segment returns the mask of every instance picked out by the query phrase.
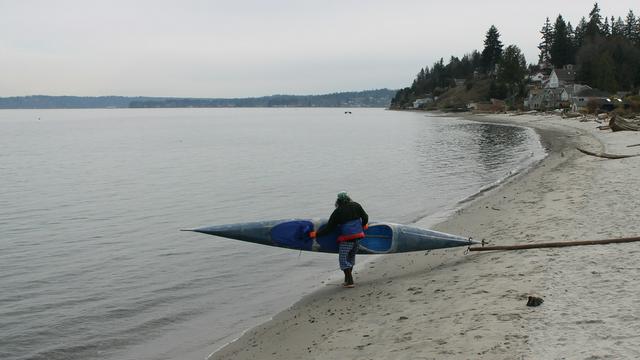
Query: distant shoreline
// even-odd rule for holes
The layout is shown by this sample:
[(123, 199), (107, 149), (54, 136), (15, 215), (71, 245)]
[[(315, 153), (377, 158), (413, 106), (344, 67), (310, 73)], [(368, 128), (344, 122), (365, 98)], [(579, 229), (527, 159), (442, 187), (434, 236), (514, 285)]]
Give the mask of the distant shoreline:
[(383, 89), (372, 90), (345, 92), (317, 95), (275, 95), (259, 97), (237, 98), (193, 98), (185, 97), (103, 96), (57, 96), (41, 95), (6, 97), (0, 97), (0, 109), (77, 109), (122, 108), (249, 108), (272, 107), (277, 108), (288, 107), (299, 108), (322, 107), (351, 108), (387, 108), (397, 90)]

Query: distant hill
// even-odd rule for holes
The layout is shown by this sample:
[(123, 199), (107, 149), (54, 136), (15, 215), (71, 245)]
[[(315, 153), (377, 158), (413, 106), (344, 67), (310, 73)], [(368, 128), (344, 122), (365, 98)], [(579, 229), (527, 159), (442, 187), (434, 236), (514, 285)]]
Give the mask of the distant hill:
[(174, 108), (197, 107), (201, 108), (214, 107), (388, 107), (397, 90), (379, 89), (355, 92), (345, 92), (321, 95), (278, 95), (250, 98), (176, 98), (154, 97), (133, 97), (111, 96), (90, 97), (68, 96), (49, 96), (41, 95), (18, 97), (10, 97), (0, 98), (0, 109), (25, 109), (82, 108)]
[(10, 97), (0, 97), (0, 109), (43, 109), (66, 108), (128, 108), (131, 101), (146, 101), (160, 98), (146, 97), (133, 97), (111, 96), (90, 97), (70, 96), (55, 96), (36, 95), (32, 96)]
[(276, 95), (252, 98), (212, 99), (184, 98), (177, 98), (153, 100), (135, 100), (130, 103), (130, 107), (135, 108), (152, 108), (199, 107), (389, 107), (392, 98), (395, 94), (395, 90), (384, 89), (355, 92), (345, 92), (321, 95)]

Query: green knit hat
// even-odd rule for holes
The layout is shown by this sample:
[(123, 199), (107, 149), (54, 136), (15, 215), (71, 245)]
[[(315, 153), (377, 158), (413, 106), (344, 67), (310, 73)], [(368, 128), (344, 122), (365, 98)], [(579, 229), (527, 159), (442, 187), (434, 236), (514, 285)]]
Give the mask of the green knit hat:
[(337, 194), (337, 199), (341, 201), (345, 201), (350, 199), (346, 191), (342, 191)]

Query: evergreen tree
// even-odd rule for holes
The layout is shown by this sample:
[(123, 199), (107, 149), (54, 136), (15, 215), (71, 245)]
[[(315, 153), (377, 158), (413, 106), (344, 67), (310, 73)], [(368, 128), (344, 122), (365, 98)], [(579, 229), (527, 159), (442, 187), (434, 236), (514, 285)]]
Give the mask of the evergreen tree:
[(635, 33), (632, 40), (635, 45), (640, 48), (640, 18), (636, 20), (636, 26)]
[(490, 84), (489, 93), (489, 98), (502, 99), (504, 99), (508, 97), (508, 90), (505, 84), (492, 80)]
[(553, 42), (550, 50), (551, 58), (554, 67), (559, 68), (567, 64), (572, 63), (572, 44), (567, 30), (567, 26), (561, 15), (559, 15), (555, 22)]
[(625, 24), (621, 17), (620, 17), (616, 20), (615, 21), (613, 15), (611, 18), (611, 25), (612, 23), (611, 30), (611, 35), (614, 37), (622, 37), (624, 36)]
[(547, 17), (545, 23), (540, 31), (542, 42), (537, 46), (540, 51), (539, 58), (539, 64), (543, 67), (549, 67), (551, 64), (551, 56), (550, 52), (553, 41), (554, 31), (553, 26), (551, 25), (549, 17)]
[(460, 65), (462, 69), (463, 74), (462, 77), (466, 78), (464, 79), (468, 79), (472, 78), (472, 76), (474, 69), (470, 54), (465, 54), (461, 60)]
[(627, 40), (621, 38), (617, 38), (607, 42), (605, 52), (610, 54), (614, 64), (615, 75), (614, 73), (618, 89), (625, 90), (631, 90), (638, 84), (637, 80), (640, 80), (637, 75), (640, 75), (640, 49)]
[(505, 85), (509, 92), (510, 97), (519, 95), (519, 90), (524, 81), (527, 74), (527, 66), (525, 58), (520, 49), (515, 45), (510, 45), (504, 51), (501, 59), (497, 78), (499, 82)]
[(618, 86), (615, 75), (615, 64), (611, 56), (608, 52), (604, 52), (597, 57), (594, 63), (595, 71), (594, 85), (598, 88), (612, 93), (618, 91)]
[(602, 34), (602, 29), (603, 25), (602, 21), (602, 17), (600, 14), (600, 9), (598, 3), (596, 2), (593, 7), (593, 8), (589, 14), (589, 20), (586, 27), (585, 32), (585, 38), (592, 41), (598, 36)]
[(583, 16), (575, 29), (574, 33), (575, 33), (573, 45), (575, 49), (580, 49), (583, 45), (585, 41), (585, 35), (587, 27), (587, 22), (585, 18)]
[(493, 24), (486, 33), (486, 37), (484, 41), (484, 48), (481, 55), (482, 57), (482, 63), (484, 71), (489, 74), (493, 73), (496, 64), (498, 64), (501, 58), (502, 54), (502, 49), (503, 45), (500, 39), (500, 35), (497, 28)]
[(611, 35), (611, 31), (609, 23), (609, 20), (606, 16), (605, 19), (602, 29), (602, 36), (603, 34), (606, 38), (607, 37)]
[(476, 50), (474, 50), (471, 54), (471, 61), (473, 66), (473, 70), (475, 71), (481, 69), (482, 65), (482, 57), (481, 53)]
[(637, 22), (636, 18), (632, 10), (629, 10), (629, 11), (625, 20), (626, 20), (624, 24), (623, 36), (628, 40), (632, 41), (634, 34), (636, 30)]
[(578, 73), (578, 80), (581, 82), (593, 87), (613, 92), (620, 90), (630, 90), (636, 87), (640, 84), (640, 49), (627, 40), (621, 37), (608, 39), (598, 38), (582, 47), (577, 57)]
[(460, 78), (464, 77), (464, 70), (463, 70), (461, 62), (459, 58), (451, 55), (449, 63), (447, 65), (447, 74), (448, 72), (450, 78)]

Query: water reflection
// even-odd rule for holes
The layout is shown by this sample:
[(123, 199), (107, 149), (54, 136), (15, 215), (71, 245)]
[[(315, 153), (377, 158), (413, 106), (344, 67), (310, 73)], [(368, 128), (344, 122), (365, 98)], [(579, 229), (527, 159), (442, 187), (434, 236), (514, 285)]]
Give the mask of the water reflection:
[(507, 126), (487, 124), (480, 124), (475, 127), (471, 140), (475, 142), (478, 147), (478, 160), (479, 164), (483, 165), (487, 171), (493, 171), (497, 169), (501, 166), (505, 159), (521, 152), (528, 150), (527, 143), (528, 138), (526, 129), (518, 127)]
[[(506, 176), (523, 165), (526, 160), (530, 158), (538, 139), (531, 130), (519, 127), (479, 123), (449, 118), (429, 118), (426, 126), (421, 129), (420, 133), (416, 134), (414, 146), (421, 173), (434, 182), (432, 189), (445, 189), (459, 191), (460, 197), (469, 196), (467, 189), (472, 189), (474, 184), (481, 186), (496, 180), (496, 174), (502, 174)], [(434, 190), (430, 195), (433, 200), (446, 195)]]

